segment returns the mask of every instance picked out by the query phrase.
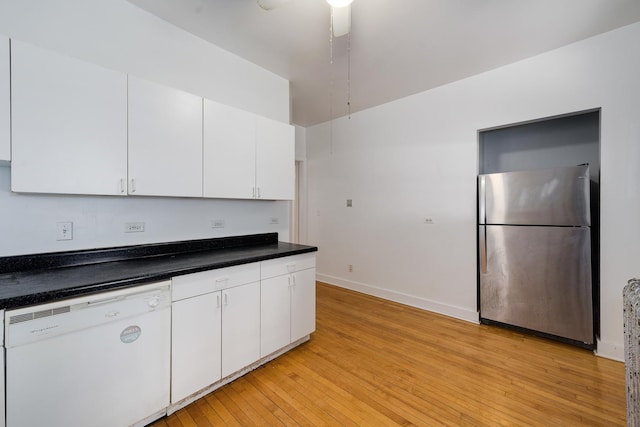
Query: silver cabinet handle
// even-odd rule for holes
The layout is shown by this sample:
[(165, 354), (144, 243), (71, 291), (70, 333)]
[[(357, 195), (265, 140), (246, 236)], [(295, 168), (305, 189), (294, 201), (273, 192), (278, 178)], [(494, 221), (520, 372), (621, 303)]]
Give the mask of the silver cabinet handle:
[(126, 179), (122, 178), (120, 180), (120, 193), (124, 194), (125, 192), (125, 180)]
[(217, 295), (216, 296), (216, 304), (217, 302), (216, 308), (220, 308), (221, 307), (220, 302), (221, 304), (220, 298), (220, 294), (219, 294)]
[(131, 181), (131, 192), (134, 193), (135, 193), (136, 190), (135, 179), (132, 178)]
[(259, 188), (258, 186), (257, 191), (257, 198), (261, 198), (260, 186)]
[(226, 293), (224, 293), (224, 305), (227, 306), (228, 306), (228, 294)]

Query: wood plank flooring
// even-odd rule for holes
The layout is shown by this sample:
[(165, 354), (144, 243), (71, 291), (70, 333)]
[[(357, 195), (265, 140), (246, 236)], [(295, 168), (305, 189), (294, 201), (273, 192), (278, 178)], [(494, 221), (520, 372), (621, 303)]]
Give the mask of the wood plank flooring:
[(310, 341), (179, 411), (154, 423), (152, 427), (257, 426), (395, 426), (525, 426), (621, 426), (625, 425), (625, 376), (623, 363), (597, 357), (588, 351), (507, 330), (460, 321), (325, 284), (317, 283), (317, 329)]

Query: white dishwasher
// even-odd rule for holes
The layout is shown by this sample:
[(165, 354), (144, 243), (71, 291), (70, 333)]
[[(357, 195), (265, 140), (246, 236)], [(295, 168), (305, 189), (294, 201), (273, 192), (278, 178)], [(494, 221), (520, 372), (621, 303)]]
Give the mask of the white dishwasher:
[(50, 426), (94, 426), (115, 427), (146, 424), (163, 415), (169, 403), (170, 371), (170, 281), (158, 283), (19, 309), (6, 311), (5, 323), (6, 371), (6, 425), (13, 427)]

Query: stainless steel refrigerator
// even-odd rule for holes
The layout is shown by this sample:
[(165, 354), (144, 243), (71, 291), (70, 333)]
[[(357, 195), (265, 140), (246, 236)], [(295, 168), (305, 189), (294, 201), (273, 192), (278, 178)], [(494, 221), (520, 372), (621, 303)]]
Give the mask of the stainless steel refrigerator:
[(589, 348), (593, 347), (594, 340), (592, 286), (590, 211), (590, 181), (588, 164), (574, 167), (479, 175), (479, 196), (479, 280), (480, 318), (482, 323), (495, 323), (522, 328)]

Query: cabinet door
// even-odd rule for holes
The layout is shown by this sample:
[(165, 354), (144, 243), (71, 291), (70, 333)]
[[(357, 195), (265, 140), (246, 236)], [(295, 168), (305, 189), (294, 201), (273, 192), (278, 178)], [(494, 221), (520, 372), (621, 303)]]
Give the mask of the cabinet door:
[(4, 36), (0, 36), (0, 163), (10, 161), (10, 81), (9, 58), (9, 38)]
[(175, 403), (219, 380), (221, 375), (221, 292), (219, 291), (179, 301), (172, 303), (172, 350), (171, 402)]
[(291, 342), (295, 341), (315, 331), (316, 294), (315, 289), (315, 277), (316, 269), (310, 269), (299, 271), (293, 274), (292, 298), (291, 307)]
[(257, 117), (256, 136), (256, 183), (259, 198), (267, 199), (293, 200), (295, 187), (295, 142), (294, 127), (286, 124), (262, 117)]
[(284, 275), (262, 280), (261, 285), (261, 356), (264, 357), (285, 346), (291, 342), (290, 331), (291, 315), (291, 294), (292, 275)]
[(173, 88), (129, 76), (128, 97), (129, 141), (128, 154), (129, 194), (140, 195), (202, 197), (202, 98)]
[(126, 75), (103, 68), (24, 43), (13, 40), (11, 50), (12, 124), (12, 157), (11, 180), (12, 190), (18, 192), (28, 192), (114, 195), (123, 193), (127, 170), (127, 98)]
[(254, 114), (220, 104), (209, 100), (204, 100), (204, 147), (203, 176), (204, 174), (203, 197), (234, 198), (253, 198), (255, 190), (255, 134), (256, 118)]
[(228, 289), (222, 291), (223, 306), (222, 311), (222, 374), (223, 378), (251, 364), (259, 359), (260, 355), (260, 283), (256, 282)]

